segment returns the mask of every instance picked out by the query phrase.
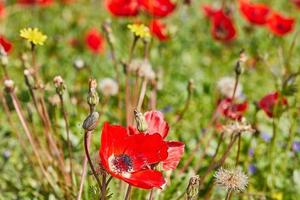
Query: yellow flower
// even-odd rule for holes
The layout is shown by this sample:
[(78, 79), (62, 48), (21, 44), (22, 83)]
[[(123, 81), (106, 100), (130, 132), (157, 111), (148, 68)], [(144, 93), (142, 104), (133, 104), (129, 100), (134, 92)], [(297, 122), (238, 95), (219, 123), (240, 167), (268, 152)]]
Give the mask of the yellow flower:
[(283, 198), (283, 194), (279, 192), (275, 193), (273, 193), (272, 196), (273, 199), (276, 200), (282, 200)]
[(128, 27), (131, 32), (134, 33), (135, 36), (142, 38), (149, 38), (150, 36), (150, 32), (148, 27), (143, 24), (129, 24)]
[(23, 39), (24, 38), (35, 45), (43, 45), (47, 38), (47, 36), (45, 35), (36, 28), (25, 28), (21, 30), (20, 31), (20, 35)]

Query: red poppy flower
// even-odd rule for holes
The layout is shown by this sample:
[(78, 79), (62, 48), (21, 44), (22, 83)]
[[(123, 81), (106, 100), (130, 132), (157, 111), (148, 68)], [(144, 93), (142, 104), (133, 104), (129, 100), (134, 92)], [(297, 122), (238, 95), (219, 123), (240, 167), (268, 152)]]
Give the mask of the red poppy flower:
[[(164, 117), (162, 113), (158, 111), (150, 111), (145, 113), (145, 119), (148, 125), (148, 134), (154, 134), (159, 133), (164, 139), (168, 134), (169, 130), (169, 126), (167, 122), (164, 119)], [(169, 170), (176, 169), (176, 168), (180, 161), (183, 155), (184, 151), (184, 143), (176, 141), (167, 141), (168, 149), (168, 156), (166, 159), (162, 161), (163, 170)]]
[(293, 2), (291, 3), (295, 3), (293, 4), (298, 8), (300, 8), (300, 0), (291, 0)]
[(138, 0), (138, 1), (141, 6), (145, 11), (153, 16), (160, 17), (164, 17), (172, 13), (174, 10), (176, 6), (177, 5), (173, 3), (169, 0)]
[(105, 0), (105, 4), (107, 9), (112, 15), (117, 16), (134, 16), (138, 15), (139, 10), (139, 6), (137, 0)]
[(211, 33), (214, 39), (215, 38), (216, 40), (225, 41), (229, 41), (233, 40), (236, 35), (236, 30), (234, 25), (231, 19), (228, 15), (226, 15), (222, 9), (216, 10), (212, 8), (209, 6), (203, 6), (203, 10), (205, 15), (210, 18), (210, 19), (212, 23)]
[(0, 2), (0, 17), (3, 17), (5, 14), (5, 4), (2, 2)]
[(251, 3), (247, 0), (240, 0), (239, 2), (240, 6), (240, 10), (244, 17), (251, 23), (258, 25), (263, 25), (267, 23), (268, 17), (271, 11), (269, 7), (264, 4), (256, 3)]
[(95, 28), (91, 28), (87, 33), (85, 37), (85, 42), (88, 48), (94, 53), (101, 53), (104, 49), (104, 39), (100, 32)]
[(0, 44), (4, 49), (6, 53), (10, 53), (12, 49), (13, 45), (12, 47), (12, 43), (7, 40), (4, 36), (0, 36)]
[(47, 6), (51, 5), (53, 2), (53, 0), (18, 0), (19, 5), (20, 4), (27, 5), (34, 5)]
[(168, 155), (166, 142), (164, 142), (162, 136), (156, 133), (152, 135), (141, 133), (140, 134), (128, 135), (127, 129), (121, 126), (113, 126), (105, 123), (102, 130), (101, 143), (101, 147), (99, 153), (101, 159), (101, 163), (107, 172), (113, 176), (126, 182), (134, 186), (145, 189), (160, 188), (165, 184), (165, 180), (163, 177), (161, 172), (151, 169), (150, 165), (161, 162), (161, 161), (166, 159)]
[(202, 8), (203, 11), (205, 16), (210, 18), (211, 17), (216, 13), (216, 11), (212, 6), (208, 5), (203, 5)]
[(278, 92), (275, 92), (268, 94), (261, 99), (258, 104), (258, 105), (268, 116), (268, 117), (272, 118), (273, 116), (273, 111), (276, 105), (277, 106), (283, 106), (288, 104), (287, 99), (285, 97), (281, 97), (281, 102), (279, 105), (279, 96), (280, 96)]
[(234, 120), (239, 120), (242, 118), (248, 107), (248, 102), (246, 101), (242, 103), (232, 103), (232, 102), (231, 98), (227, 98), (222, 100), (218, 103), (217, 109), (217, 113)]
[(285, 17), (278, 13), (274, 12), (271, 16), (268, 21), (268, 26), (271, 32), (278, 36), (282, 36), (292, 31), (294, 27), (295, 19), (293, 18)]
[(170, 38), (166, 30), (166, 25), (161, 22), (162, 21), (156, 20), (152, 20), (150, 23), (150, 30), (152, 34), (153, 35), (159, 39), (159, 40), (164, 41), (169, 39)]

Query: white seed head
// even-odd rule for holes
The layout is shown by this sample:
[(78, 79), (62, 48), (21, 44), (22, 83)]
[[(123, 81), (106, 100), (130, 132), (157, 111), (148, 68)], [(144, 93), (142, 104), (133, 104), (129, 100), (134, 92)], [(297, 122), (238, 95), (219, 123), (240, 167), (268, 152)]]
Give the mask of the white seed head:
[(12, 89), (14, 86), (14, 81), (10, 79), (4, 81), (4, 86), (9, 89)]
[(255, 131), (250, 124), (248, 124), (245, 118), (241, 118), (243, 119), (240, 121), (232, 121), (227, 124), (224, 127), (223, 125), (223, 130), (225, 133), (232, 134), (236, 134), (249, 133), (254, 133)]
[[(233, 94), (236, 80), (232, 77), (224, 77), (220, 79), (217, 84), (217, 87), (220, 93), (224, 96), (228, 98), (231, 98)], [(235, 96), (236, 97), (240, 97), (242, 94), (242, 87), (239, 83), (236, 89)]]
[(105, 78), (99, 81), (99, 86), (100, 90), (104, 96), (114, 96), (118, 93), (119, 87), (116, 81), (110, 78)]
[(143, 64), (144, 60), (142, 59), (133, 59), (130, 64), (128, 69), (130, 72), (134, 72), (134, 73), (138, 72), (141, 67)]
[(141, 66), (138, 71), (138, 75), (141, 77), (143, 77), (147, 79), (148, 80), (154, 80), (155, 78), (155, 74), (152, 68), (152, 66), (148, 60), (144, 60)]
[(81, 69), (85, 67), (85, 64), (84, 60), (83, 60), (79, 58), (78, 58), (74, 60), (74, 67), (78, 69)]
[(244, 191), (247, 186), (248, 182), (248, 178), (247, 175), (242, 172), (240, 168), (228, 169), (221, 168), (215, 173), (214, 178), (215, 176), (215, 183), (220, 186), (226, 189), (226, 190), (230, 190), (238, 192), (240, 192)]

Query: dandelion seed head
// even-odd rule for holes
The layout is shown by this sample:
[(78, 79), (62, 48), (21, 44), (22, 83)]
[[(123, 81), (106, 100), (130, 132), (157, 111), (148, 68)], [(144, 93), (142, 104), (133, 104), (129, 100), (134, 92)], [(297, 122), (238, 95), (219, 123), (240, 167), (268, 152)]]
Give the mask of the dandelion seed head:
[(101, 80), (100, 79), (99, 86), (100, 90), (104, 96), (115, 96), (118, 92), (119, 88), (117, 82), (114, 80), (110, 78), (106, 78)]
[(215, 183), (220, 186), (226, 189), (226, 190), (230, 190), (238, 192), (240, 192), (244, 191), (248, 183), (248, 179), (247, 175), (242, 172), (240, 168), (228, 169), (221, 168), (215, 173), (214, 178), (215, 176)]
[[(233, 94), (235, 85), (235, 78), (231, 77), (224, 77), (220, 79), (217, 84), (217, 88), (222, 95), (228, 98), (231, 98)], [(235, 96), (236, 98), (242, 96), (242, 87), (239, 83), (236, 89)]]
[(254, 133), (255, 131), (250, 124), (247, 123), (245, 118), (241, 118), (243, 119), (240, 121), (232, 121), (230, 122), (226, 125), (222, 127), (223, 131), (226, 133), (231, 134), (229, 135), (236, 134), (241, 134), (246, 132), (250, 133)]
[(6, 80), (4, 82), (5, 87), (9, 89), (12, 89), (14, 86), (14, 81), (10, 79)]

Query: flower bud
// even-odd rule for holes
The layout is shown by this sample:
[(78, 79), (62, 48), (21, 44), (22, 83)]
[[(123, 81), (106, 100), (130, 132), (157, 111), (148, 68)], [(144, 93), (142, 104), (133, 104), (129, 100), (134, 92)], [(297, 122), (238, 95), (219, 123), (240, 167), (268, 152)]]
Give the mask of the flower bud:
[(34, 72), (33, 71), (32, 69), (26, 69), (24, 70), (25, 82), (28, 87), (30, 87), (34, 86), (35, 81), (34, 80), (33, 76), (32, 76)]
[(137, 124), (137, 127), (138, 131), (142, 132), (146, 132), (148, 129), (148, 125), (143, 114), (140, 112), (136, 110), (134, 110), (135, 119)]
[(90, 131), (94, 130), (98, 123), (99, 117), (99, 113), (97, 112), (92, 112), (84, 121), (82, 126), (86, 131)]
[(65, 86), (64, 81), (61, 76), (55, 76), (53, 80), (54, 85), (56, 89), (56, 93), (59, 95), (62, 95), (66, 87)]
[(98, 94), (96, 90), (97, 86), (97, 81), (94, 79), (90, 79), (89, 84), (89, 92), (87, 100), (89, 105), (90, 105), (90, 107), (94, 108), (98, 103), (99, 102), (99, 98)]
[(195, 87), (194, 80), (192, 79), (190, 79), (188, 83), (188, 88), (187, 88), (189, 93), (192, 93), (194, 91)]
[(14, 89), (14, 81), (10, 79), (8, 79), (4, 81), (4, 85), (7, 92), (12, 92)]
[(189, 181), (189, 184), (186, 191), (187, 197), (188, 200), (195, 200), (199, 198), (197, 198), (198, 196), (199, 188), (200, 178), (197, 174), (196, 176), (192, 176)]

